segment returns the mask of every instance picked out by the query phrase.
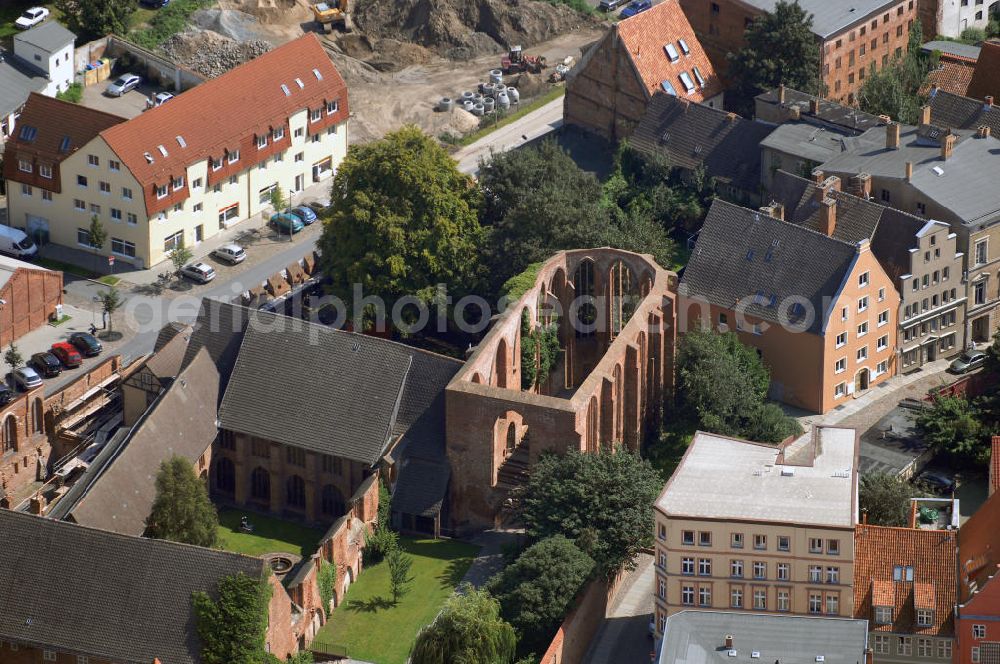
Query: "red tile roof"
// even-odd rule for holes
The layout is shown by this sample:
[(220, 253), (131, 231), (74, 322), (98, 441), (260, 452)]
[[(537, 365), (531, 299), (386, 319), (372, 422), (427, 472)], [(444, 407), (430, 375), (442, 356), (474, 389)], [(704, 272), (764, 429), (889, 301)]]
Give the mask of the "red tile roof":
[(1000, 39), (993, 38), (983, 43), (973, 76), (968, 88), (967, 96), (981, 100), (990, 95), (1000, 101)]
[[(657, 90), (664, 91), (663, 82), (667, 80), (679, 96), (698, 102), (712, 98), (723, 91), (723, 86), (680, 6), (679, 0), (665, 0), (652, 8), (618, 23), (615, 28), (634, 65), (650, 94)], [(688, 95), (680, 76), (685, 72), (696, 89)], [(693, 71), (696, 66), (705, 81), (704, 87), (699, 87)], [(677, 60), (672, 62), (666, 51), (668, 43), (676, 50)], [(682, 39), (690, 52), (686, 55), (680, 43)]]
[[(858, 525), (855, 530), (855, 561), (854, 572), (855, 618), (870, 620), (871, 630), (906, 634), (950, 636), (954, 633), (953, 609), (956, 603), (956, 581), (957, 533), (953, 531), (896, 528), (868, 525)], [(893, 623), (885, 625), (875, 625), (873, 606), (891, 606), (893, 610)], [(932, 608), (934, 612), (932, 625), (918, 626), (916, 620), (916, 608)], [(894, 571), (897, 566), (903, 568), (901, 581), (894, 581)], [(906, 582), (905, 567), (912, 567), (912, 582)]]
[(975, 62), (962, 58), (951, 56), (942, 56), (938, 69), (930, 72), (921, 90), (921, 94), (927, 94), (931, 87), (936, 86), (942, 90), (961, 96), (966, 96), (975, 68)]
[[(126, 122), (124, 118), (80, 105), (60, 100), (33, 92), (29, 96), (24, 106), (15, 131), (6, 144), (3, 177), (12, 180), (59, 192), (58, 164), (74, 153), (104, 130)], [(38, 165), (46, 165), (53, 168), (53, 177), (44, 179), (38, 176)], [(33, 162), (33, 173), (29, 175), (19, 170), (18, 163), (22, 159)]]
[(240, 150), (239, 161), (216, 172), (210, 171), (208, 184), (234, 170), (245, 170), (280, 147), (269, 144), (267, 149), (257, 152), (254, 136), (278, 127), (286, 127), (285, 141), (290, 140), (287, 118), (300, 110), (325, 108), (326, 103), (337, 101), (338, 111), (328, 116), (324, 110), (321, 121), (309, 124), (310, 134), (346, 120), (349, 112), (346, 84), (316, 36), (309, 33), (179, 95), (173, 99), (101, 134), (104, 139), (143, 186), (147, 210), (150, 215), (173, 204), (177, 196), (157, 200), (154, 188), (184, 174), (187, 166), (210, 157), (222, 158), (225, 153)]
[(992, 494), (966, 522), (959, 528), (959, 564), (960, 598), (963, 603), (968, 600), (974, 587), (983, 583), (989, 575), (995, 573), (1000, 560), (1000, 491)]

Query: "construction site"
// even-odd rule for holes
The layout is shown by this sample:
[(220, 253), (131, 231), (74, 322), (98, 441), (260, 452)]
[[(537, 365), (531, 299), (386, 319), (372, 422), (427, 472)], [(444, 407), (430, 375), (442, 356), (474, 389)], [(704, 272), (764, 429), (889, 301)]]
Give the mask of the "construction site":
[[(162, 44), (162, 53), (179, 65), (212, 77), (306, 32), (316, 32), (349, 86), (352, 112), (350, 142), (367, 142), (410, 123), (435, 136), (460, 136), (478, 128), (483, 116), (522, 103), (549, 91), (602, 33), (602, 22), (595, 16), (541, 0), (397, 0), (389, 3), (364, 0), (328, 0), (314, 4), (305, 0), (219, 0), (216, 6), (193, 13), (188, 28)], [(496, 73), (502, 74), (502, 91)], [(499, 94), (513, 88), (505, 98)]]

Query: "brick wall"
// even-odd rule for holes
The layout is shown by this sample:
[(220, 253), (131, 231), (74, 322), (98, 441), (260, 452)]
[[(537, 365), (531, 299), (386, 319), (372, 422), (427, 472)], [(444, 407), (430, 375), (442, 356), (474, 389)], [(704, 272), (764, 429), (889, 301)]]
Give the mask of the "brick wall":
[(18, 268), (0, 290), (0, 297), (4, 302), (0, 307), (0, 345), (5, 346), (33, 330), (45, 324), (54, 313), (57, 304), (61, 304), (63, 283), (61, 272)]
[(44, 388), (40, 387), (28, 393), (21, 395), (0, 411), (0, 432), (3, 442), (0, 446), (0, 497), (5, 497), (10, 508), (24, 496), (18, 495), (25, 487), (40, 478), (40, 471), (46, 467), (51, 451), (51, 446), (45, 432)]
[(578, 664), (582, 661), (610, 607), (625, 574), (621, 573), (611, 583), (602, 579), (591, 581), (578, 598), (575, 606), (565, 618), (545, 653), (539, 660), (540, 664)]

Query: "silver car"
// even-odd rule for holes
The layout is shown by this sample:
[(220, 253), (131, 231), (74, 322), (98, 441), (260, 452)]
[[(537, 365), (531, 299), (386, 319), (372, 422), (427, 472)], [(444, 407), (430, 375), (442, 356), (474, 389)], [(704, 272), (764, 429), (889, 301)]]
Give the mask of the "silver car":
[(212, 267), (202, 262), (198, 262), (187, 265), (181, 269), (181, 274), (186, 277), (203, 284), (211, 281), (215, 278), (216, 274)]
[(23, 367), (13, 371), (13, 377), (15, 385), (20, 389), (24, 391), (28, 391), (42, 385), (43, 381), (37, 372), (32, 368), (28, 367)]
[(217, 258), (234, 265), (243, 262), (246, 258), (246, 252), (242, 247), (234, 243), (227, 243), (215, 249), (211, 254)]
[(119, 97), (134, 89), (140, 85), (142, 80), (138, 75), (132, 74), (124, 74), (108, 85), (105, 94), (112, 96)]

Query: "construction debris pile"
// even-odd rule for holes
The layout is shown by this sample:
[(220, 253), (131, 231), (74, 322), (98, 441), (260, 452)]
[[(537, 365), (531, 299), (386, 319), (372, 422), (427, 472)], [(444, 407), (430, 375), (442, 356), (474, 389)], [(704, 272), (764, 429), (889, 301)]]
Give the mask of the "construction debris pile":
[(175, 35), (161, 45), (161, 49), (164, 55), (176, 63), (208, 77), (215, 77), (270, 50), (271, 43), (261, 40), (238, 41), (209, 30), (196, 30)]

